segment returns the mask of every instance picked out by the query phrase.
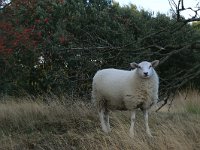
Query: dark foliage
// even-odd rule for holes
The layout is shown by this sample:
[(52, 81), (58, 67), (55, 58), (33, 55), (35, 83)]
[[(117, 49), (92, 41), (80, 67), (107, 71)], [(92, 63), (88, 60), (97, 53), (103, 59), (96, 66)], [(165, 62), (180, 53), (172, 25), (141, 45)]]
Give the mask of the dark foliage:
[(164, 100), (181, 88), (185, 88), (191, 84), (199, 88), (200, 61), (199, 46), (199, 38), (200, 34), (198, 30), (191, 25), (180, 22), (163, 14), (154, 15), (153, 13), (143, 10), (139, 10), (133, 5), (121, 7), (117, 4), (110, 1), (102, 0), (97, 1), (75, 0), (69, 0), (65, 1), (61, 0), (22, 0), (13, 0), (10, 4), (1, 8), (0, 15), (1, 18), (0, 23), (0, 68), (1, 72), (0, 77), (0, 91), (2, 94), (15, 95), (20, 95), (26, 93), (34, 95), (51, 92), (58, 95), (63, 93), (83, 95), (90, 95), (92, 78), (97, 70), (110, 67), (125, 69), (129, 69), (129, 63), (134, 61), (139, 62), (143, 60), (151, 61), (155, 59), (159, 59), (161, 63), (157, 69), (161, 79), (160, 98)]

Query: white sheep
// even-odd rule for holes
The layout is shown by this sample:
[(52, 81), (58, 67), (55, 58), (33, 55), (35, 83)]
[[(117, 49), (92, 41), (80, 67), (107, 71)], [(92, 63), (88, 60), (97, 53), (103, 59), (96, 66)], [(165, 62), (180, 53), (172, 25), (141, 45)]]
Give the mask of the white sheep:
[(157, 103), (158, 97), (159, 79), (157, 74), (154, 69), (159, 63), (158, 59), (154, 61), (150, 62), (144, 61), (138, 64), (134, 62), (129, 65), (135, 70), (128, 71), (116, 69), (105, 69), (98, 71), (95, 75), (93, 79), (92, 88), (92, 100), (97, 107), (101, 123), (102, 130), (107, 133), (111, 131), (109, 121), (109, 110), (128, 110), (132, 111), (131, 120), (130, 132), (130, 136), (133, 137), (134, 135), (134, 128), (136, 109), (140, 108), (143, 112), (145, 121), (146, 131), (149, 136), (152, 136), (149, 128), (148, 121), (148, 110), (152, 105)]

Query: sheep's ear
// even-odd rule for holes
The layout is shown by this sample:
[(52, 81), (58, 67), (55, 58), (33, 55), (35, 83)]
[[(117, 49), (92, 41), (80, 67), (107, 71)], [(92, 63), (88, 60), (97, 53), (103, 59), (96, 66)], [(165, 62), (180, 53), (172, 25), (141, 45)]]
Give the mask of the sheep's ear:
[(154, 69), (159, 63), (159, 60), (155, 60), (151, 62), (151, 63)]
[(139, 68), (139, 65), (137, 63), (133, 62), (131, 63), (130, 64), (130, 65), (132, 69)]

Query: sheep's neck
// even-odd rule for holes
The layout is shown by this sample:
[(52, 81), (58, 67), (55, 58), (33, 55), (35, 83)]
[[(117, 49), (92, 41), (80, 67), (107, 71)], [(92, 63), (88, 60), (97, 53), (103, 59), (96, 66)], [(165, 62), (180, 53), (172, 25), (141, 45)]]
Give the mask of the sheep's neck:
[(152, 86), (152, 80), (154, 80), (154, 74), (152, 77), (148, 78), (143, 78), (137, 75), (134, 75), (132, 80), (132, 84), (134, 84), (134, 91), (135, 89), (139, 89), (139, 90), (144, 92), (145, 94), (147, 92), (148, 94), (148, 90), (151, 89), (152, 89), (153, 84)]

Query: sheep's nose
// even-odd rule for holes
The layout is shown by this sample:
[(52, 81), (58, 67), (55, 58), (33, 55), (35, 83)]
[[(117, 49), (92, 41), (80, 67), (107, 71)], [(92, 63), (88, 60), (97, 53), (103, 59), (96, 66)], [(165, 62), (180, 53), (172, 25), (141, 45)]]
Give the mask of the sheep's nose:
[(148, 72), (144, 72), (144, 75), (147, 76), (148, 76)]

